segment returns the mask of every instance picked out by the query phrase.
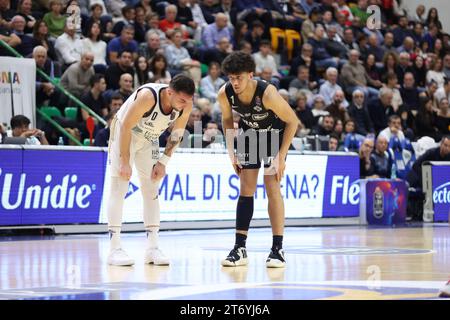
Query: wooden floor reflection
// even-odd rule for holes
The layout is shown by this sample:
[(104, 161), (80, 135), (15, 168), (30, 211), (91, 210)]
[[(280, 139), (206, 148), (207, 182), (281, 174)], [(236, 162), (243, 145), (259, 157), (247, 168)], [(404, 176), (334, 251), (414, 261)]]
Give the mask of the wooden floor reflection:
[(226, 268), (220, 267), (220, 260), (225, 257), (233, 245), (234, 237), (233, 230), (161, 231), (160, 246), (172, 261), (170, 267), (159, 267), (143, 264), (144, 244), (144, 233), (129, 233), (123, 235), (123, 247), (137, 261), (134, 267), (113, 267), (106, 264), (109, 241), (107, 235), (78, 235), (35, 238), (0, 238), (0, 299), (58, 298), (63, 299), (304, 299), (432, 299), (437, 297), (437, 289), (450, 277), (450, 228), (446, 225), (427, 225), (413, 228), (321, 227), (307, 228), (287, 228), (284, 243), (287, 261), (286, 269), (266, 269), (265, 262), (271, 243), (271, 232), (268, 228), (251, 230), (247, 244), (249, 259), (248, 267)]

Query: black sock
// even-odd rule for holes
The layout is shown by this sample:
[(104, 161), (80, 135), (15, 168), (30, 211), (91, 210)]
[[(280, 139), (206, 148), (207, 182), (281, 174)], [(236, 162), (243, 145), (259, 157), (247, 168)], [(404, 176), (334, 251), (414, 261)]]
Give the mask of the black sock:
[(244, 231), (248, 231), (253, 214), (254, 208), (254, 200), (253, 196), (250, 197), (240, 196), (238, 200), (238, 201), (236, 209), (236, 230)]
[(236, 236), (235, 247), (245, 247), (246, 245), (246, 243), (247, 235), (242, 234), (240, 233), (236, 233)]
[(272, 249), (274, 249), (278, 250), (282, 248), (283, 235), (274, 235), (273, 238), (273, 242)]

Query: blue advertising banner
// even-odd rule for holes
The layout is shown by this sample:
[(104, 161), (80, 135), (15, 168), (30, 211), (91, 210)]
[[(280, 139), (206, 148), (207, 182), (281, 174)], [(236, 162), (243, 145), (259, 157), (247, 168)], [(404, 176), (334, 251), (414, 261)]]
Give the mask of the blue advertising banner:
[[(0, 177), (2, 188), (1, 216), (11, 217), (7, 220), (0, 220), (3, 225), (18, 224), (24, 225), (41, 224), (98, 223), (101, 201), (103, 193), (104, 163), (104, 157), (102, 152), (35, 150), (18, 151), (17, 158), (23, 157), (22, 166), (8, 167), (3, 158), (0, 163), (3, 173)], [(15, 217), (13, 222), (10, 218)]]
[(375, 180), (368, 180), (365, 186), (366, 190), (366, 216), (368, 224), (373, 225), (396, 225), (406, 223), (406, 211), (408, 194), (408, 190), (405, 181), (401, 180), (373, 179)]
[(448, 221), (450, 212), (450, 166), (446, 165), (432, 165), (432, 187), (433, 193), (434, 215), (434, 221)]
[[(159, 197), (162, 221), (234, 220), (240, 184), (239, 177), (234, 173), (227, 153), (206, 153), (176, 152), (172, 158), (167, 170), (167, 175), (161, 180)], [(281, 194), (284, 200), (286, 218), (359, 217), (359, 207), (359, 161), (357, 155), (297, 154), (291, 154), (287, 156), (285, 176), (281, 181)], [(125, 198), (124, 212), (123, 216), (124, 222), (142, 222), (142, 198), (138, 176), (134, 169), (128, 192)], [(253, 219), (268, 219), (268, 198), (264, 183), (263, 170), (260, 170), (255, 195)], [(100, 223), (107, 223), (106, 205), (108, 200), (107, 196), (110, 184), (107, 172), (105, 179), (105, 195), (100, 216)]]
[[(22, 209), (17, 199), (21, 197), (21, 191), (18, 184), (14, 183), (18, 178), (19, 180), (22, 173), (23, 153), (21, 149), (0, 149), (0, 205), (0, 225), (17, 225), (21, 224)], [(8, 208), (14, 208), (11, 210)]]
[(323, 203), (323, 212), (322, 217), (354, 217), (359, 216), (360, 187), (358, 182), (360, 173), (359, 170), (359, 158), (356, 156), (327, 156), (327, 163), (325, 181)]
[[(0, 225), (13, 225), (107, 223), (107, 215), (106, 208), (109, 196), (110, 182), (106, 160), (108, 155), (104, 150), (86, 151), (35, 149), (0, 149)], [(236, 203), (239, 192), (240, 181), (233, 171), (225, 151), (214, 153), (176, 152), (167, 170), (167, 176), (161, 181), (160, 190), (161, 221), (235, 220)], [(359, 213), (359, 168), (358, 157), (354, 155), (342, 155), (312, 154), (308, 155), (292, 154), (288, 156), (286, 172), (281, 184), (281, 193), (285, 202), (286, 218), (357, 217)], [(134, 171), (125, 200), (123, 222), (142, 222), (142, 196), (140, 188), (140, 182)], [(254, 219), (268, 218), (267, 207), (267, 195), (264, 185), (264, 176), (261, 170), (255, 195)]]

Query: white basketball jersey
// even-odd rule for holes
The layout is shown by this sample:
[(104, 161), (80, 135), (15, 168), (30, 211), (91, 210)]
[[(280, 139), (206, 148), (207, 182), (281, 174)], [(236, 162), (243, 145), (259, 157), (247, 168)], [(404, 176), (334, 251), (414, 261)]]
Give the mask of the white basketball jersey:
[(169, 126), (173, 122), (183, 113), (174, 109), (168, 114), (164, 113), (160, 104), (161, 102), (161, 91), (169, 86), (166, 84), (147, 83), (141, 86), (126, 100), (117, 113), (117, 118), (122, 122), (128, 109), (132, 103), (136, 98), (137, 93), (141, 90), (149, 90), (153, 93), (156, 102), (154, 106), (148, 106), (148, 110), (139, 121), (137, 125), (133, 129), (133, 133), (138, 136), (144, 138), (150, 142), (158, 139), (159, 137)]

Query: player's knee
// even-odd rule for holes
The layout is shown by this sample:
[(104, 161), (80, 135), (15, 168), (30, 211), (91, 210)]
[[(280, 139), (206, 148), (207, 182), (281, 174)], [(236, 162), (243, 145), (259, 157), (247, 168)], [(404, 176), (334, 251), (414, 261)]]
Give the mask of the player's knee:
[(158, 197), (159, 193), (159, 182), (157, 182), (148, 177), (144, 178), (145, 177), (140, 177), (140, 179), (142, 191), (146, 193), (147, 194), (145, 195), (150, 197), (150, 199), (155, 199)]
[(281, 195), (280, 182), (276, 181), (275, 176), (265, 176), (264, 179), (265, 187), (268, 197), (276, 197), (280, 195)]
[(269, 199), (272, 198), (276, 197), (280, 197), (281, 195), (281, 191), (279, 183), (278, 185), (266, 185), (266, 192)]
[(245, 197), (253, 197), (254, 194), (256, 190), (256, 185), (245, 183), (241, 180), (240, 191), (240, 196)]

